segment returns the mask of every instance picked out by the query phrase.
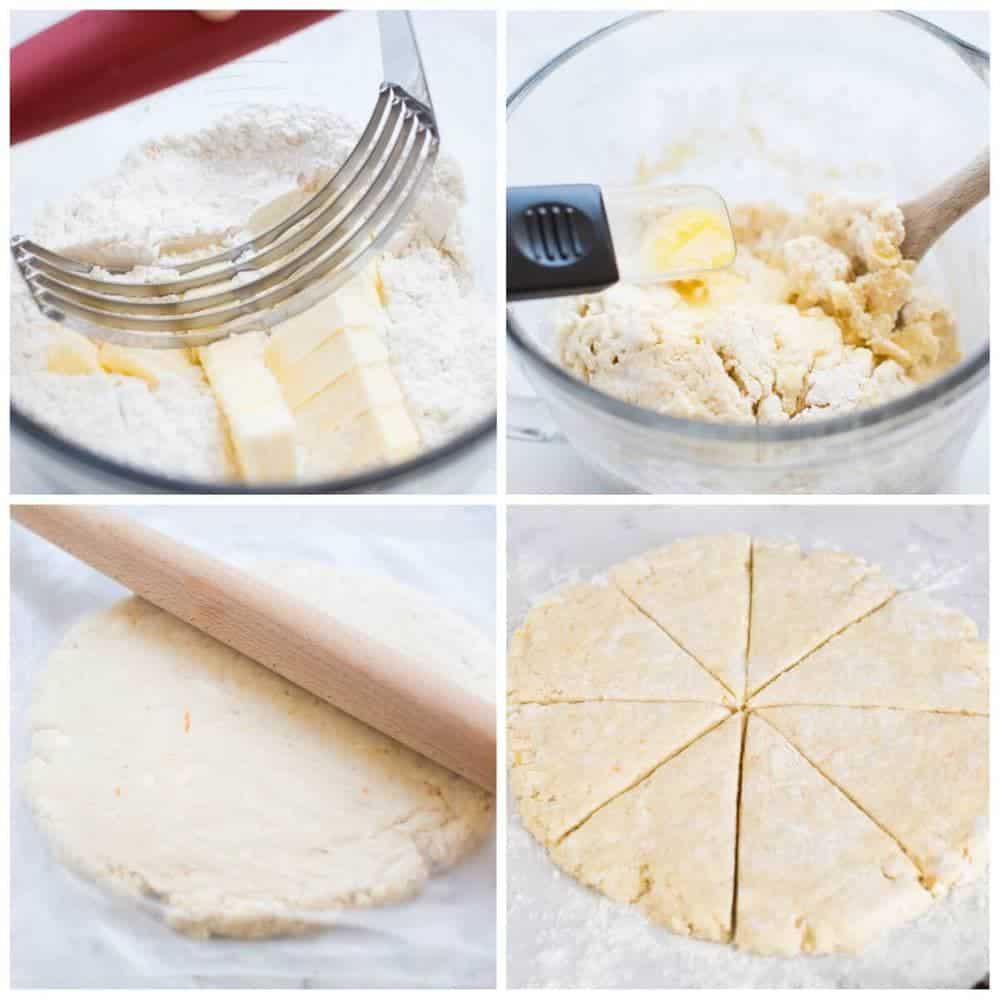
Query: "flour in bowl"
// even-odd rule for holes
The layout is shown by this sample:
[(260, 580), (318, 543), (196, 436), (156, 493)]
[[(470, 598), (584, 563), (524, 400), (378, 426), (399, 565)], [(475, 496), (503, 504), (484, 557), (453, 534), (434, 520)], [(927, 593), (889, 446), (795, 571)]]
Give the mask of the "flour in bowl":
[[(84, 447), (148, 470), (203, 480), (273, 481), (268, 470), (287, 468), (301, 481), (329, 479), (407, 458), (443, 442), (487, 416), (495, 407), (495, 356), (492, 319), (465, 253), (460, 215), (466, 196), (459, 165), (441, 154), (408, 219), (383, 254), (335, 294), (302, 316), (241, 344), (238, 351), (152, 351), (93, 344), (40, 316), (20, 275), (12, 271), (12, 401), (23, 412)], [(128, 155), (114, 175), (46, 208), (35, 222), (33, 237), (42, 244), (100, 267), (132, 267), (132, 276), (237, 245), (289, 213), (322, 185), (350, 153), (361, 131), (339, 116), (318, 108), (248, 106), (201, 131), (147, 142)], [(240, 414), (217, 372), (233, 382), (275, 380), (272, 404), (288, 427), (286, 464), (267, 464), (244, 437)]]

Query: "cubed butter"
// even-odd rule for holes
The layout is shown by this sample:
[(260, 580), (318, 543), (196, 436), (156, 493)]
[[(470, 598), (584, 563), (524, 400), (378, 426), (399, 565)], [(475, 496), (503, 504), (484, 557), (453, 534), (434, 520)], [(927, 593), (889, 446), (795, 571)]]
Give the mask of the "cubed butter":
[(284, 398), (277, 380), (263, 360), (267, 339), (263, 333), (253, 332), (234, 336), (199, 349), (199, 357), (220, 408), (227, 421), (234, 450), (244, 478), (248, 482), (279, 482), (297, 479), (296, 422)]
[(302, 442), (308, 449), (314, 441), (321, 441), (324, 434), (329, 434), (368, 411), (403, 403), (402, 391), (388, 364), (376, 364), (354, 369), (294, 411)]
[(147, 382), (151, 388), (157, 388), (163, 375), (168, 374), (190, 376), (196, 373), (197, 366), (193, 363), (186, 347), (171, 349), (134, 348), (111, 343), (101, 343), (99, 351), (100, 366), (107, 372), (140, 378)]
[(268, 363), (279, 377), (284, 370), (303, 359), (336, 333), (344, 329), (369, 329), (381, 335), (383, 328), (382, 307), (377, 286), (378, 279), (374, 264), (370, 264), (358, 275), (332, 295), (310, 309), (276, 326), (273, 331), (267, 354)]
[(376, 330), (362, 328), (344, 328), (336, 333), (309, 354), (278, 372), (278, 379), (288, 403), (294, 410), (354, 369), (363, 366), (388, 362), (389, 356), (382, 337)]
[(71, 375), (84, 375), (98, 373), (101, 369), (97, 345), (86, 337), (71, 330), (50, 323), (52, 330), (52, 341), (46, 353), (46, 366), (48, 371), (58, 374)]
[(361, 414), (331, 433), (317, 434), (314, 427), (306, 442), (308, 461), (307, 474), (311, 479), (340, 476), (374, 466), (395, 463), (415, 455), (421, 448), (420, 435), (404, 404), (398, 403)]

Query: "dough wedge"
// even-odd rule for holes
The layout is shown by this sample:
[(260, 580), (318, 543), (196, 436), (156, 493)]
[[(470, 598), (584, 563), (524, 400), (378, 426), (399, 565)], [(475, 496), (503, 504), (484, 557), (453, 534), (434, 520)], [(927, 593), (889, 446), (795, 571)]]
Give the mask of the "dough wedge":
[(747, 698), (751, 697), (764, 685), (842, 630), (889, 600), (895, 592), (895, 587), (879, 570), (860, 559), (840, 552), (818, 550), (805, 554), (798, 545), (755, 540), (753, 546), (751, 619), (747, 673)]
[(860, 709), (829, 707), (786, 707), (763, 710), (760, 714), (781, 732), (810, 762), (898, 841), (921, 871), (923, 885), (937, 895), (960, 883), (970, 881), (985, 869), (988, 854), (989, 718), (887, 709)]
[(857, 952), (887, 929), (906, 922), (928, 908), (933, 897), (920, 886), (919, 873), (897, 844), (825, 778), (767, 722), (752, 713), (748, 719), (740, 803), (735, 944), (746, 951), (789, 956), (801, 953)]
[(898, 594), (880, 609), (840, 633), (758, 693), (751, 703), (756, 707), (797, 704), (903, 708), (986, 714), (989, 708), (987, 644), (977, 639), (976, 624), (959, 612), (948, 609), (918, 592)]
[(593, 700), (686, 701), (725, 702), (729, 700), (725, 688), (613, 586), (578, 584), (560, 589), (545, 602), (532, 608), (511, 640), (508, 659), (509, 697), (512, 702), (548, 702)]
[(544, 844), (553, 844), (607, 802), (647, 776), (655, 768), (730, 714), (724, 707), (698, 703), (653, 704), (604, 702), (581, 704), (525, 705), (511, 712), (508, 730), (511, 784), (525, 828)]
[(714, 941), (729, 941), (731, 930), (739, 762), (744, 718), (734, 715), (663, 764), (637, 786), (608, 803), (550, 851), (554, 861), (575, 878), (618, 901), (636, 904), (647, 918), (677, 933)]
[(750, 607), (750, 537), (742, 534), (687, 538), (630, 560), (612, 570), (612, 578), (627, 596), (721, 682), (738, 699), (742, 699), (745, 682), (745, 663)]

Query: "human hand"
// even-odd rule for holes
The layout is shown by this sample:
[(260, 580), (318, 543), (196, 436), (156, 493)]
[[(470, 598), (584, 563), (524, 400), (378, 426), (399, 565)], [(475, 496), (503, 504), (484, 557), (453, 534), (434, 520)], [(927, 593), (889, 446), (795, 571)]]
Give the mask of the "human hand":
[(236, 10), (207, 10), (203, 11), (195, 11), (199, 16), (208, 21), (215, 22), (221, 22), (229, 20), (236, 16), (240, 12)]

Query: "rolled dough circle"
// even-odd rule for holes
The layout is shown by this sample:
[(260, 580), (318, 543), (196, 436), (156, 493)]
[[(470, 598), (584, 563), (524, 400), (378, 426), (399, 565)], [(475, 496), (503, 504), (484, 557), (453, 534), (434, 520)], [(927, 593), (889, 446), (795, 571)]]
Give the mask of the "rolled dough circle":
[(901, 592), (875, 567), (847, 554), (729, 535), (684, 539), (611, 568), (601, 582), (575, 583), (550, 594), (530, 610), (512, 638), (508, 658), (510, 778), (522, 824), (566, 873), (674, 932), (772, 956), (860, 951), (892, 927), (903, 926), (957, 886), (980, 878), (987, 862), (988, 750), (987, 650), (971, 620), (917, 592)]
[[(335, 922), (337, 909), (402, 900), (416, 893), (433, 872), (455, 864), (483, 841), (492, 823), (493, 797), (142, 600), (130, 597), (77, 624), (52, 653), (38, 687), (31, 717), (31, 754), (26, 776), (27, 798), (59, 857), (73, 869), (122, 891), (157, 901), (170, 925), (189, 935), (252, 938), (303, 932)], [(475, 628), (425, 594), (383, 577), (345, 574), (320, 563), (256, 563), (250, 570), (415, 657), (486, 698), (492, 698), (492, 644)]]

